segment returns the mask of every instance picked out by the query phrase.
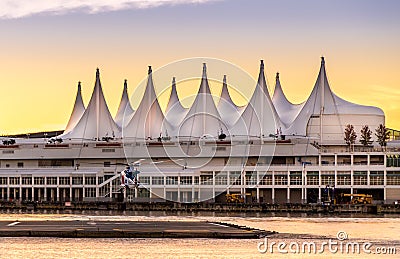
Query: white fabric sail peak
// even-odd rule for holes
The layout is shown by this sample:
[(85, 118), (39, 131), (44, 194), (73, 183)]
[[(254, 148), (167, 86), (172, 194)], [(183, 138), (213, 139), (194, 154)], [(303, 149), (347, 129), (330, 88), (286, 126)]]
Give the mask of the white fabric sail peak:
[(287, 98), (284, 93), (280, 82), (279, 73), (277, 73), (276, 76), (276, 80), (274, 93), (272, 99), (272, 101), (277, 112), (279, 116), (283, 123), (287, 124), (285, 125), (290, 125), (296, 117), (300, 111), (304, 104), (304, 102), (300, 104), (294, 104), (290, 102)]
[(134, 112), (134, 110), (131, 105), (129, 100), (127, 88), (127, 80), (124, 81), (124, 86), (121, 99), (115, 118), (114, 118), (117, 125), (120, 127), (129, 122)]
[(182, 121), (189, 109), (184, 108), (181, 103), (178, 97), (176, 86), (176, 81), (175, 77), (173, 77), (170, 97), (166, 108), (165, 116), (168, 122), (172, 125), (179, 125)]
[(169, 135), (172, 130), (172, 128), (165, 118), (158, 101), (157, 96), (155, 92), (154, 85), (152, 77), (152, 70), (151, 66), (149, 66), (147, 83), (145, 91), (142, 99), (138, 107), (133, 115), (131, 120), (126, 125), (123, 129), (123, 138), (132, 138), (138, 140), (149, 140), (154, 139), (160, 137), (165, 137)]
[(75, 126), (69, 133), (61, 135), (62, 138), (81, 139), (88, 139), (101, 140), (105, 138), (116, 137), (120, 137), (120, 129), (115, 123), (110, 113), (106, 102), (104, 96), (100, 80), (100, 73), (98, 68), (96, 74), (95, 86), (90, 100), (88, 105), (85, 111), (81, 117), (79, 121)]
[(70, 118), (64, 131), (64, 135), (65, 134), (71, 131), (75, 126), (82, 116), (85, 110), (85, 108), (82, 97), (81, 88), (81, 82), (78, 82), (78, 87), (75, 101), (74, 105)]
[(372, 128), (376, 128), (380, 123), (384, 123), (384, 114), (382, 110), (376, 107), (360, 105), (349, 102), (335, 95), (331, 89), (327, 78), (325, 66), (325, 60), (322, 56), (320, 70), (316, 82), (312, 91), (296, 118), (290, 126), (288, 130), (288, 134), (297, 135), (304, 135), (316, 137), (321, 141), (339, 140), (343, 140), (343, 133), (345, 124), (353, 124), (357, 131), (363, 125), (368, 125)]
[(280, 133), (285, 129), (279, 118), (279, 117), (272, 103), (268, 90), (265, 78), (264, 69), (264, 63), (261, 59), (260, 66), (260, 70), (258, 80), (255, 89), (251, 98), (233, 129), (233, 133), (236, 135), (256, 137), (269, 137), (278, 133)]
[(204, 62), (202, 77), (199, 90), (193, 103), (185, 117), (180, 126), (176, 128), (176, 134), (179, 136), (185, 137), (204, 138), (211, 137), (215, 138), (219, 136), (220, 132), (228, 132), (227, 128), (222, 121), (213, 99), (208, 82), (206, 70), (206, 65)]
[(238, 107), (233, 101), (229, 93), (226, 75), (224, 75), (223, 79), (223, 83), (220, 98), (217, 107), (219, 113), (223, 121), (229, 128), (233, 126), (236, 122), (240, 116), (241, 112), (243, 111), (242, 107)]

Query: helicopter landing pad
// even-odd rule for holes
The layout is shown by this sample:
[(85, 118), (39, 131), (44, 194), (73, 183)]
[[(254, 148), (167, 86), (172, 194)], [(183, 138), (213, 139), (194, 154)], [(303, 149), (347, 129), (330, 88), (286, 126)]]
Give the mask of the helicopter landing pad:
[(258, 238), (266, 232), (246, 227), (217, 222), (185, 221), (93, 221), (89, 220), (85, 221), (0, 221), (0, 237), (47, 237), (88, 238), (226, 238), (245, 239)]

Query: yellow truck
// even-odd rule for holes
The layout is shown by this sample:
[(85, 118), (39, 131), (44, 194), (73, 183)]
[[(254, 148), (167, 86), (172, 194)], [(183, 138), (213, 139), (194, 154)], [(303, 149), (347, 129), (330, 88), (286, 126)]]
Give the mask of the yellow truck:
[(238, 193), (235, 193), (231, 194), (226, 194), (226, 202), (229, 203), (244, 203), (245, 201), (245, 196), (250, 197), (251, 195), (250, 193), (242, 194)]
[(351, 204), (372, 204), (373, 199), (372, 195), (368, 194), (343, 194), (342, 192), (341, 196), (344, 197), (351, 197)]

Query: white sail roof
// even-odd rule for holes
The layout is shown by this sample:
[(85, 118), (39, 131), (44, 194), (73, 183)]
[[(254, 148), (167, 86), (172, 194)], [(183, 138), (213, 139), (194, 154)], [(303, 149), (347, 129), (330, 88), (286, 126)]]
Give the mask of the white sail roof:
[(294, 104), (289, 101), (283, 92), (279, 77), (279, 73), (277, 73), (276, 76), (276, 81), (274, 93), (272, 99), (272, 101), (277, 112), (282, 122), (286, 125), (290, 125), (299, 113), (305, 102), (304, 102), (300, 104)]
[(358, 115), (373, 115), (384, 116), (383, 112), (380, 108), (355, 104), (347, 101), (334, 94), (329, 85), (326, 73), (324, 57), (321, 57), (321, 65), (318, 77), (309, 98), (307, 99), (298, 115), (288, 130), (288, 134), (293, 134), (306, 135), (306, 128), (309, 120), (312, 115), (328, 114), (341, 115), (339, 114)]
[(78, 87), (75, 101), (74, 105), (70, 118), (64, 131), (64, 134), (70, 132), (75, 126), (81, 117), (85, 110), (81, 92), (81, 82), (78, 82)]
[(258, 81), (253, 94), (249, 102), (242, 113), (240, 118), (231, 131), (236, 135), (258, 137), (268, 137), (272, 134), (279, 133), (284, 130), (284, 125), (280, 121), (279, 117), (272, 103), (268, 90), (264, 73), (264, 64), (262, 59), (261, 61)]
[(224, 75), (223, 80), (223, 84), (219, 101), (217, 107), (218, 110), (221, 117), (223, 121), (229, 128), (233, 126), (236, 122), (240, 116), (243, 109), (242, 107), (238, 107), (232, 100), (228, 90), (227, 84), (226, 75)]
[(144, 95), (137, 109), (133, 115), (131, 120), (126, 125), (123, 129), (123, 138), (133, 138), (139, 140), (152, 139), (160, 137), (160, 135), (165, 136), (171, 133), (172, 128), (165, 118), (158, 101), (155, 91), (152, 76), (152, 71), (151, 66), (149, 66), (147, 83)]
[(188, 137), (202, 138), (213, 137), (218, 137), (221, 131), (228, 133), (227, 128), (221, 120), (220, 116), (213, 99), (209, 86), (206, 71), (206, 65), (207, 64), (203, 63), (203, 70), (201, 82), (200, 87), (194, 102), (186, 115), (181, 125), (176, 130), (175, 134), (179, 136)]
[(172, 85), (170, 97), (166, 108), (165, 116), (168, 122), (172, 125), (178, 125), (181, 123), (189, 109), (184, 108), (180, 102), (177, 94), (176, 85), (176, 80), (174, 76), (172, 80)]
[(59, 136), (63, 138), (90, 139), (101, 140), (106, 137), (120, 136), (120, 129), (115, 123), (110, 113), (106, 102), (104, 96), (101, 85), (100, 78), (100, 73), (98, 68), (96, 71), (96, 77), (95, 86), (91, 98), (87, 107), (80, 119), (72, 130), (66, 134)]
[(114, 119), (115, 119), (116, 124), (120, 127), (124, 124), (128, 123), (130, 120), (134, 111), (130, 103), (127, 90), (127, 80), (124, 81), (124, 86), (122, 95), (118, 110)]

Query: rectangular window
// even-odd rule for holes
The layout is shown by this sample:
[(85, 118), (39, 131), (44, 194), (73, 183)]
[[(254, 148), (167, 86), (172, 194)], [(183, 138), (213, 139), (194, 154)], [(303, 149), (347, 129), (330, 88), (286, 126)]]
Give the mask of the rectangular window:
[(248, 171), (247, 171), (245, 176), (246, 184), (247, 185), (256, 185), (257, 183), (257, 174), (256, 172)]
[(220, 172), (215, 175), (215, 185), (227, 185), (227, 172)]
[(351, 185), (351, 172), (347, 171), (338, 171), (337, 174), (337, 185)]
[(104, 182), (104, 177), (103, 176), (99, 176), (98, 179), (98, 184), (100, 184)]
[(38, 161), (38, 166), (41, 167), (73, 167), (74, 165), (74, 160), (72, 159), (42, 159)]
[(235, 171), (234, 172), (230, 172), (229, 177), (229, 184), (232, 185), (241, 185), (241, 172)]
[(115, 149), (113, 148), (104, 148), (106, 149), (102, 149), (103, 154), (104, 153), (108, 153), (115, 152)]
[(85, 197), (90, 197), (88, 198), (92, 197), (96, 197), (96, 188), (85, 188)]
[(48, 185), (57, 185), (57, 177), (48, 177), (46, 178), (47, 184)]
[(353, 180), (353, 184), (356, 185), (367, 185), (367, 171), (355, 171), (353, 174), (354, 179)]
[(24, 163), (22, 162), (18, 162), (17, 165), (18, 168), (23, 168), (24, 167)]
[(260, 185), (272, 185), (272, 175), (267, 175), (269, 174), (265, 175), (264, 175), (261, 180), (260, 183)]
[(9, 177), (10, 186), (11, 185), (19, 185), (20, 183), (20, 178), (18, 177)]
[(59, 177), (59, 184), (62, 185), (70, 185), (70, 177)]
[(149, 185), (150, 183), (150, 176), (140, 176), (139, 178), (139, 182), (142, 184)]
[(0, 177), (0, 185), (7, 185), (7, 177)]
[(32, 177), (22, 177), (22, 185), (32, 185)]
[(275, 183), (273, 184), (278, 185), (286, 185), (288, 184), (288, 180), (287, 175), (275, 175)]
[(335, 183), (335, 176), (334, 174), (332, 175), (322, 175), (321, 178), (321, 184), (326, 186), (327, 185), (334, 185)]
[(96, 176), (85, 176), (85, 185), (96, 185)]
[(162, 176), (153, 176), (152, 179), (152, 185), (164, 185), (164, 177)]
[(108, 162), (104, 162), (104, 167), (110, 167), (111, 166), (111, 162), (107, 161)]
[(211, 175), (201, 175), (200, 178), (200, 184), (203, 185), (212, 185), (213, 183), (213, 176)]
[(192, 183), (192, 176), (181, 176), (180, 179), (180, 184), (183, 185), (191, 185)]
[(384, 185), (384, 172), (382, 171), (370, 171), (370, 185)]
[(319, 172), (317, 171), (311, 171), (307, 172), (307, 185), (319, 185)]
[(178, 183), (178, 177), (176, 176), (169, 176), (171, 177), (166, 177), (166, 185), (177, 185)]
[(83, 183), (83, 177), (81, 177), (75, 176), (77, 177), (72, 177), (72, 184), (75, 185), (82, 185)]
[(44, 185), (45, 179), (44, 177), (34, 177), (34, 184), (37, 185)]
[(290, 172), (290, 185), (302, 185), (302, 172)]
[(394, 171), (392, 172), (387, 172), (387, 185), (400, 185), (400, 172)]

